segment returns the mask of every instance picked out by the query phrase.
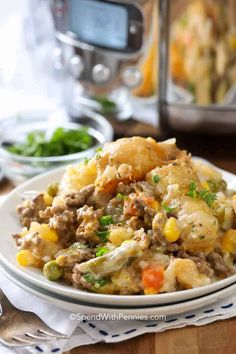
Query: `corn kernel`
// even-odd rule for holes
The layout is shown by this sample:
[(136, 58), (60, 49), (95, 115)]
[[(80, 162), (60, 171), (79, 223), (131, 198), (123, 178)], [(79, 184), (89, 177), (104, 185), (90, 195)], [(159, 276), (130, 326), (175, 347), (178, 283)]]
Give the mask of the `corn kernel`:
[(36, 265), (37, 261), (33, 255), (32, 254), (30, 250), (22, 250), (17, 253), (16, 258), (18, 262), (21, 266), (31, 266)]
[(30, 231), (38, 232), (41, 238), (47, 241), (49, 241), (55, 243), (57, 242), (59, 237), (55, 230), (51, 229), (48, 224), (40, 224), (36, 222), (32, 222), (31, 224)]
[(154, 288), (148, 288), (144, 289), (144, 294), (146, 295), (150, 295), (157, 294), (157, 290)]
[(154, 201), (152, 205), (152, 208), (156, 210), (157, 212), (160, 208), (160, 203), (159, 205), (158, 201)]
[(163, 231), (163, 233), (168, 242), (174, 242), (178, 240), (180, 236), (180, 232), (178, 228), (177, 221), (174, 217), (170, 217), (165, 224)]
[(236, 36), (235, 35), (231, 35), (229, 38), (229, 44), (231, 48), (232, 49), (236, 49)]
[(55, 243), (58, 241), (58, 236), (55, 230), (48, 228), (50, 227), (46, 224), (42, 224), (39, 233), (42, 239)]
[(46, 192), (45, 191), (43, 198), (44, 198), (44, 202), (46, 205), (47, 206), (51, 206), (53, 202), (53, 197), (51, 196)]
[(129, 240), (132, 238), (133, 234), (133, 230), (130, 228), (121, 227), (117, 227), (115, 228), (114, 228), (110, 231), (109, 240), (111, 242), (116, 246), (120, 246), (123, 242), (124, 241)]
[(208, 182), (205, 181), (201, 183), (203, 189), (205, 189), (209, 191), (211, 190), (210, 186)]
[(230, 253), (233, 253), (236, 249), (236, 230), (231, 229), (227, 231), (223, 237), (221, 243), (223, 251)]

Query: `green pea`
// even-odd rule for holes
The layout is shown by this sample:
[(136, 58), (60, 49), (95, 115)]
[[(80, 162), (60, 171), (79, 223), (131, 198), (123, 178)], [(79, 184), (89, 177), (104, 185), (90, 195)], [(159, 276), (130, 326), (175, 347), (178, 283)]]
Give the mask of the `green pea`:
[(45, 277), (49, 280), (54, 281), (58, 279), (62, 276), (63, 272), (63, 268), (58, 265), (55, 260), (53, 260), (46, 263), (43, 268), (43, 273)]
[(47, 189), (47, 193), (52, 197), (55, 197), (57, 195), (59, 188), (59, 183), (55, 182), (54, 182), (50, 184)]

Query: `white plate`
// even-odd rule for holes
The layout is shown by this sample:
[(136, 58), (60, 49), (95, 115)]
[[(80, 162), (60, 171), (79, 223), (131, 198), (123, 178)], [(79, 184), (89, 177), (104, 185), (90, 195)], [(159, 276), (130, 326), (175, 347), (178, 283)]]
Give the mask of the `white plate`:
[[(41, 288), (69, 298), (92, 303), (103, 304), (104, 306), (111, 305), (120, 305), (132, 307), (137, 306), (169, 304), (175, 302), (191, 299), (214, 292), (236, 282), (236, 274), (230, 277), (212, 284), (198, 288), (170, 293), (154, 295), (134, 295), (126, 296), (108, 295), (89, 293), (60, 283), (47, 281), (40, 270), (33, 268), (21, 267), (17, 264), (15, 255), (17, 251), (15, 242), (11, 236), (14, 233), (18, 232), (20, 227), (15, 210), (17, 205), (22, 202), (20, 196), (24, 191), (31, 190), (42, 191), (46, 189), (47, 185), (53, 181), (59, 181), (65, 168), (61, 168), (36, 177), (26, 182), (11, 192), (2, 203), (0, 207), (1, 232), (0, 243), (0, 262), (17, 276), (36, 286)], [(229, 188), (235, 188), (236, 184), (236, 176), (225, 171), (222, 171), (224, 179), (228, 182)]]
[(107, 307), (101, 304), (97, 304), (83, 303), (75, 299), (67, 298), (62, 295), (52, 293), (33, 284), (19, 277), (8, 269), (1, 265), (1, 270), (8, 279), (18, 286), (32, 294), (37, 296), (65, 310), (81, 314), (114, 314), (121, 315), (119, 314), (141, 316), (160, 315), (171, 316), (187, 312), (193, 311), (202, 307), (207, 306), (227, 298), (236, 291), (236, 283), (230, 285), (211, 294), (199, 297), (199, 298), (166, 305), (143, 307), (142, 306), (133, 308), (125, 307), (113, 307), (111, 306)]

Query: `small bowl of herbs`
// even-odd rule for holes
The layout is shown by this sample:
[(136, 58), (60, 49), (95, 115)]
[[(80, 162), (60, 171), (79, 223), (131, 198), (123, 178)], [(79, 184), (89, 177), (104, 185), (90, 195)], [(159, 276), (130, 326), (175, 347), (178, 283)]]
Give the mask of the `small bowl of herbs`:
[(48, 122), (49, 112), (36, 111), (24, 113), (7, 118), (0, 121), (0, 155), (1, 163), (5, 176), (9, 178), (14, 184), (18, 184), (27, 179), (51, 169), (64, 165), (76, 163), (93, 155), (95, 150), (101, 145), (111, 140), (113, 136), (113, 131), (108, 121), (101, 115), (91, 112), (87, 113), (81, 118), (71, 117), (71, 119), (61, 124), (55, 120), (55, 124), (48, 129)]

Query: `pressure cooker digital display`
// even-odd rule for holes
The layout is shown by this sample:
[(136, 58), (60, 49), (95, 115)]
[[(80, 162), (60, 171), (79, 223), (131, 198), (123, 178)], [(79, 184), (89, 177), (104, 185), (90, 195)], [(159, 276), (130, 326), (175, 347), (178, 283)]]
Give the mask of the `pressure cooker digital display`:
[(112, 1), (90, 0), (68, 0), (68, 30), (77, 36), (78, 40), (82, 42), (106, 49), (125, 52), (133, 52), (139, 50), (142, 45), (143, 27), (142, 14), (137, 7), (128, 3), (124, 4)]

